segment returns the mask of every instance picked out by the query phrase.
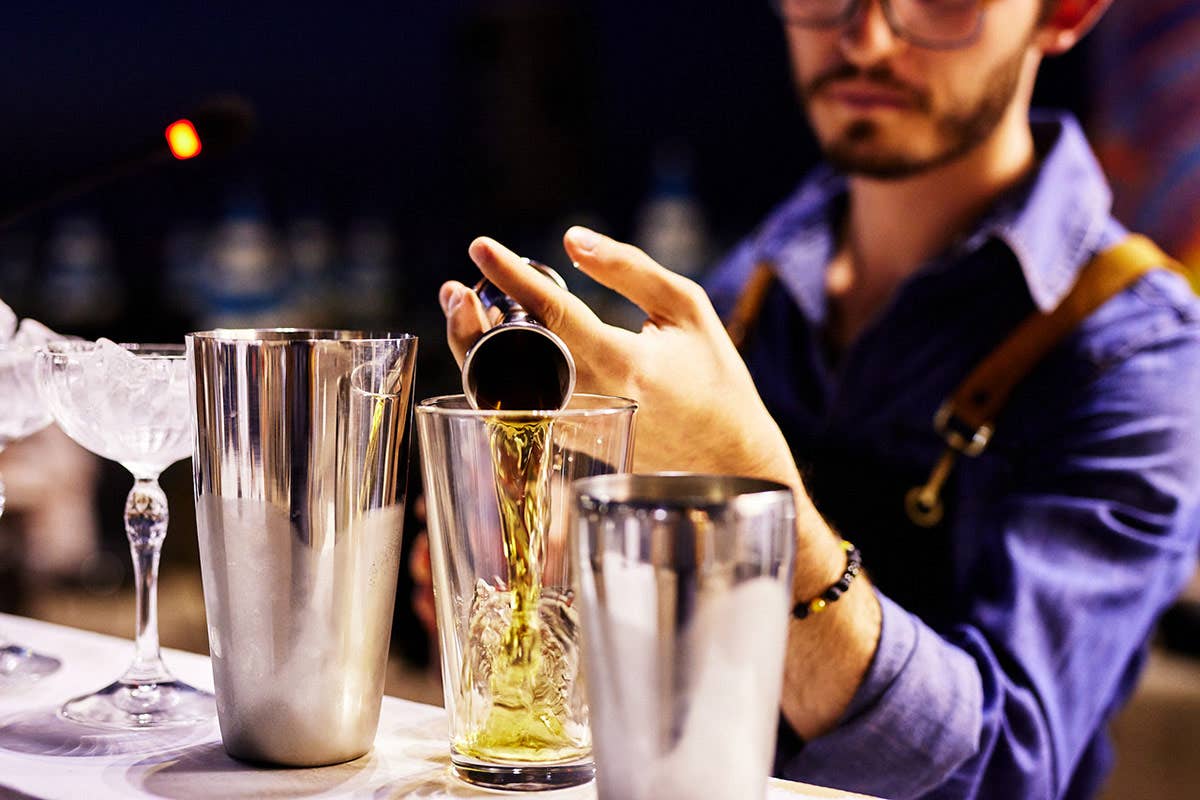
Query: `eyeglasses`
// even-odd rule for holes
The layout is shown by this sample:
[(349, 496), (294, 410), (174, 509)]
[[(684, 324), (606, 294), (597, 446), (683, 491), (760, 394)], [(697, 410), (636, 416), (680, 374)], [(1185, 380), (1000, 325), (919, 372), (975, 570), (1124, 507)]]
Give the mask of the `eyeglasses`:
[[(971, 44), (981, 34), (986, 0), (880, 0), (885, 17), (892, 31), (901, 38), (917, 46), (932, 49), (953, 49)], [(854, 19), (863, 6), (863, 0), (769, 0), (771, 6), (786, 24), (805, 27), (830, 28), (845, 25)]]

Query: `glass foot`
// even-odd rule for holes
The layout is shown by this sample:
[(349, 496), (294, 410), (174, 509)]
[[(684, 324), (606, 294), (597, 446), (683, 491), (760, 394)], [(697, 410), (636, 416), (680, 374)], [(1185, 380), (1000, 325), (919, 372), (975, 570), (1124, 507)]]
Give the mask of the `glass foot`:
[(192, 725), (210, 721), (215, 718), (215, 704), (213, 695), (179, 681), (139, 684), (118, 681), (95, 693), (68, 701), (60, 710), (61, 716), (71, 721), (99, 727), (126, 730)]
[(62, 665), (58, 659), (36, 653), (18, 645), (8, 644), (0, 646), (0, 687), (13, 684), (21, 684), (37, 680), (56, 671)]
[(592, 761), (579, 763), (556, 765), (538, 765), (532, 764), (516, 766), (489, 765), (458, 758), (458, 753), (452, 753), (453, 768), (458, 777), (473, 784), (496, 789), (534, 791), (574, 786), (588, 782), (594, 778), (595, 768)]

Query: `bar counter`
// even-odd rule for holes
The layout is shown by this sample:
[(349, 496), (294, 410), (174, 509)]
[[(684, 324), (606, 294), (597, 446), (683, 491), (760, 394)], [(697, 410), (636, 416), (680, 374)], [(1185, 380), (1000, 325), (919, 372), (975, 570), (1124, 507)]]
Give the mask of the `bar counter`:
[[(529, 800), (588, 800), (596, 796), (594, 784), (547, 792), (498, 792), (476, 788), (456, 778), (450, 771), (445, 711), (437, 707), (385, 696), (374, 750), (353, 762), (315, 769), (276, 769), (257, 767), (232, 760), (223, 750), (216, 721), (188, 728), (126, 732), (84, 728), (56, 716), (61, 702), (109, 683), (127, 667), (134, 648), (131, 641), (0, 613), (0, 630), (15, 642), (62, 660), (61, 669), (37, 683), (0, 689), (0, 798), (175, 798), (181, 800), (205, 798), (429, 798), (523, 797)], [(211, 668), (207, 656), (167, 649), (163, 659), (178, 678), (211, 691)], [(766, 796), (770, 800), (821, 799), (862, 797), (830, 789), (771, 779)]]

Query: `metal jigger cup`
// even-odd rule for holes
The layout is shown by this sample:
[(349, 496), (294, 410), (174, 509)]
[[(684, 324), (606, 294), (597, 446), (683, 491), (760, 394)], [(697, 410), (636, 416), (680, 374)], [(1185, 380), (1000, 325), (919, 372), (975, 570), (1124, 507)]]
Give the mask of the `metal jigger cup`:
[[(576, 378), (575, 362), (565, 343), (516, 301), (502, 292), (486, 278), (473, 287), (485, 309), (497, 308), (501, 315), (500, 321), (481, 336), (466, 353), (462, 369), (462, 382), (464, 394), (474, 408), (549, 411), (565, 408), (574, 390)], [(541, 272), (565, 290), (566, 284), (558, 273), (544, 264), (524, 258), (528, 264)]]

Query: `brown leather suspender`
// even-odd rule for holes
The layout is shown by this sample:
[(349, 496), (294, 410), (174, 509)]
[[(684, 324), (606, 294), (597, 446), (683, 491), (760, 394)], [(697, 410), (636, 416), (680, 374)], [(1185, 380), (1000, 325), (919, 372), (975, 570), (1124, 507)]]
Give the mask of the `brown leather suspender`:
[[(1117, 245), (1094, 256), (1082, 269), (1073, 288), (1051, 313), (1033, 312), (969, 374), (934, 415), (934, 428), (947, 444), (926, 483), (907, 492), (905, 508), (912, 522), (923, 527), (932, 527), (940, 521), (944, 512), (940, 494), (959, 454), (978, 457), (990, 441), (996, 419), (1014, 389), (1046, 355), (1096, 309), (1153, 268), (1174, 269), (1192, 280), (1183, 266), (1166, 255), (1148, 238), (1132, 233)], [(775, 277), (771, 263), (766, 261), (758, 263), (728, 318), (726, 327), (739, 350), (760, 314)]]
[(748, 335), (756, 323), (769, 292), (775, 281), (775, 273), (772, 263), (768, 261), (760, 261), (754, 268), (725, 321), (725, 328), (736, 348), (741, 351)]

